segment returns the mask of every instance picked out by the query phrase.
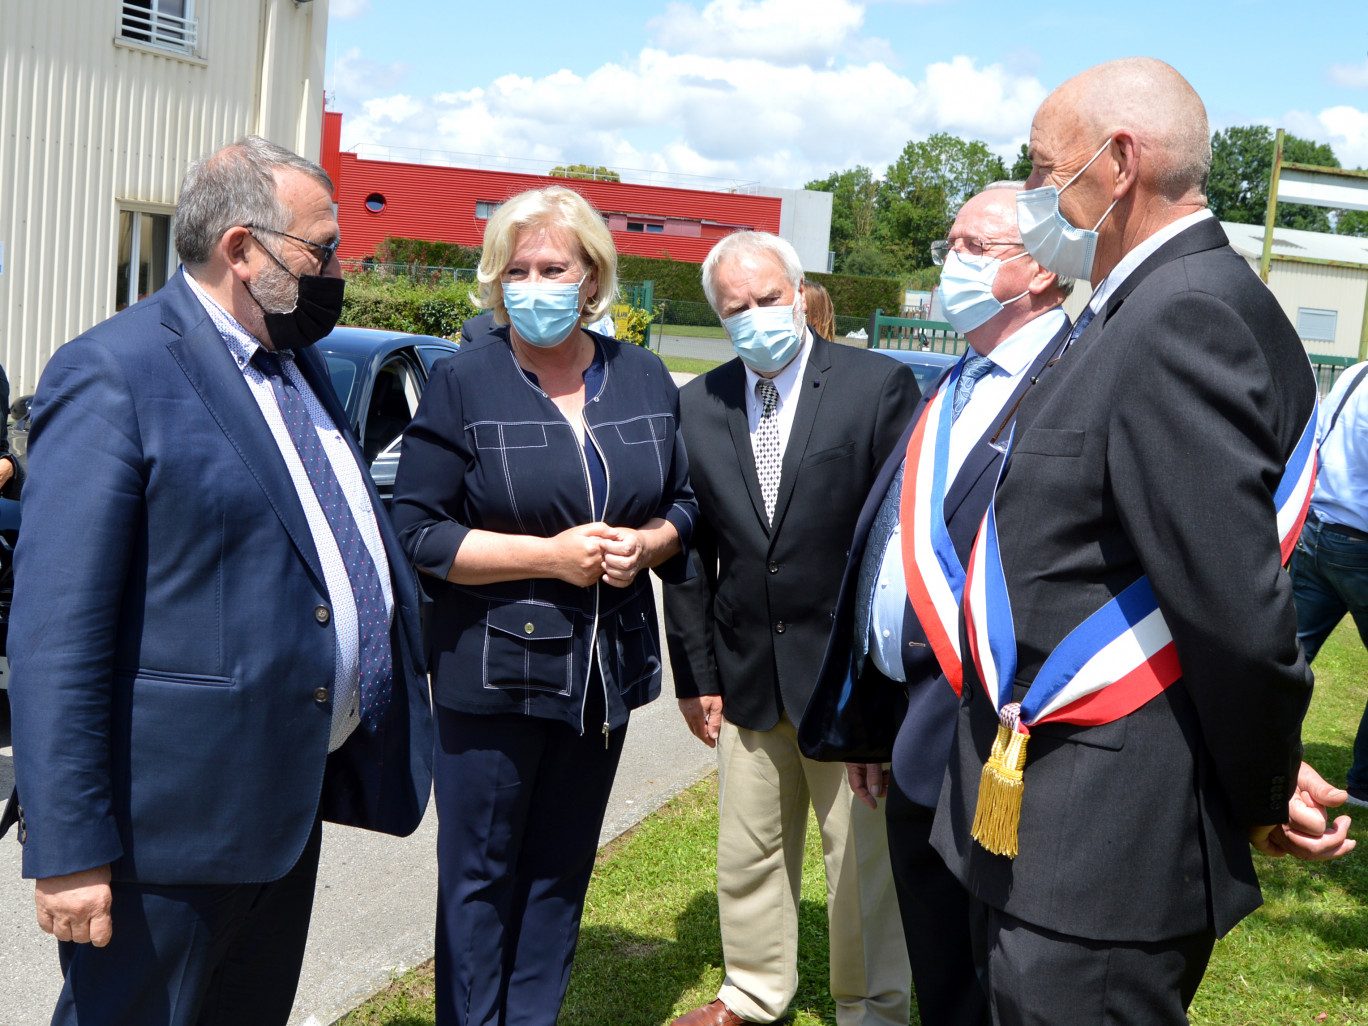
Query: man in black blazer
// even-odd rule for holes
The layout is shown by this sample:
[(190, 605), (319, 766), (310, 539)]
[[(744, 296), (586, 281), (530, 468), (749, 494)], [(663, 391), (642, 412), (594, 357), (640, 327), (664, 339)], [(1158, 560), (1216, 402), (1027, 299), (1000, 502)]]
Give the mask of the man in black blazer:
[[(1032, 175), (1018, 201), (1019, 227), (1031, 253), (1048, 268), (1090, 278), (1095, 288), (1078, 339), (1023, 400), (995, 502), (997, 545), (982, 531), (973, 558), (991, 569), (997, 551), (1010, 609), (994, 604), (972, 570), (965, 594), (965, 677), (956, 740), (933, 829), (933, 844), (980, 903), (979, 935), (994, 1022), (1183, 1023), (1215, 941), (1260, 903), (1250, 848), (1326, 858), (1347, 850), (1347, 817), (1325, 832), (1324, 804), (1344, 799), (1300, 763), (1299, 728), (1311, 691), (1279, 540), (1298, 513), (1279, 524), (1280, 484), (1315, 410), (1315, 383), (1296, 332), (1204, 206), (1210, 151), (1205, 109), (1188, 82), (1161, 61), (1136, 58), (1102, 64), (1065, 83), (1041, 104), (1031, 131)], [(1129, 635), (1138, 648), (1099, 650), (1106, 692), (1067, 691), (1060, 721), (1045, 722), (1040, 690), (1055, 681), (1085, 682), (1088, 671), (1054, 673), (1053, 651), (1095, 633), (1083, 621), (1146, 577), (1159, 615)], [(997, 824), (1011, 821), (1007, 762), (983, 771), (1001, 721), (1014, 734), (1013, 703), (1024, 703), (1019, 720), (1029, 730), (1014, 846)], [(997, 677), (1004, 684), (991, 696), (982, 682)]]
[(676, 1020), (688, 1026), (774, 1021), (783, 1015), (797, 985), (797, 911), (808, 802), (817, 810), (828, 867), (832, 988), (841, 1025), (907, 1023), (909, 970), (894, 904), (882, 818), (853, 800), (840, 766), (804, 760), (796, 747), (796, 725), (810, 696), (827, 638), (852, 530), (864, 497), (915, 408), (919, 392), (910, 370), (886, 357), (832, 344), (806, 329), (801, 266), (791, 246), (775, 236), (748, 232), (731, 235), (714, 247), (703, 267), (704, 288), (741, 356), (690, 383), (681, 392), (681, 423), (702, 518), (694, 536), (697, 580), (665, 589), (665, 616), (677, 697), (693, 733), (719, 750), (720, 818), (718, 861), (720, 923), (727, 974), (717, 1000)]
[[(941, 1026), (976, 1026), (989, 1021), (985, 996), (977, 978), (970, 939), (970, 897), (929, 844), (932, 822), (954, 734), (961, 675), (958, 655), (932, 643), (939, 620), (940, 639), (958, 638), (958, 598), (949, 582), (942, 610), (927, 602), (923, 586), (908, 588), (908, 578), (938, 571), (928, 533), (917, 531), (899, 515), (905, 501), (920, 503), (926, 519), (935, 489), (924, 472), (920, 484), (909, 478), (925, 460), (935, 467), (934, 426), (948, 426), (950, 443), (939, 458), (945, 479), (939, 502), (952, 556), (962, 570), (993, 491), (1017, 404), (1065, 345), (1071, 325), (1061, 306), (1074, 283), (1042, 268), (1026, 252), (1017, 230), (1015, 200), (1021, 183), (1001, 183), (966, 201), (951, 229), (947, 246), (932, 253), (947, 266), (942, 281), (947, 314), (970, 343), (964, 361), (926, 396), (871, 489), (856, 527), (818, 688), (838, 690), (852, 679), (861, 693), (906, 689), (909, 704), (894, 745), (891, 771), (876, 763), (847, 766), (854, 792), (873, 808), (886, 786), (889, 849), (921, 1022)], [(822, 727), (815, 702), (800, 730), (800, 742)], [(908, 448), (917, 424), (931, 418), (916, 435), (916, 450)], [(922, 545), (921, 559), (906, 561), (914, 545)], [(918, 615), (932, 621), (932, 630), (924, 629)]]

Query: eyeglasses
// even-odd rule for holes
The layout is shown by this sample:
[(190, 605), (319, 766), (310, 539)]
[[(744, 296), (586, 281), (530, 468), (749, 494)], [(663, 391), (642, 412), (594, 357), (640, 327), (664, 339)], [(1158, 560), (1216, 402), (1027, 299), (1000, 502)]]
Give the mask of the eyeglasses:
[(255, 224), (248, 224), (244, 226), (250, 230), (265, 231), (296, 241), (318, 254), (320, 270), (326, 269), (334, 258), (341, 243), (340, 237), (331, 243), (325, 244), (314, 242), (288, 233), (280, 230)]
[(968, 236), (960, 236), (953, 239), (944, 239), (931, 242), (930, 249), (933, 264), (937, 266), (943, 265), (948, 254), (952, 249), (975, 257), (983, 255), (988, 248), (1006, 246), (1024, 246), (1022, 240), (994, 240)]

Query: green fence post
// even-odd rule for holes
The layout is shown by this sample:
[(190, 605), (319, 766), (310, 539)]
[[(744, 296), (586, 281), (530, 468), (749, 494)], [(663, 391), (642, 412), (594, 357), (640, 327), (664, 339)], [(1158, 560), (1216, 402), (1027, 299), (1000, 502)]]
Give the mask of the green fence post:
[(877, 343), (878, 322), (881, 314), (881, 308), (875, 308), (874, 312), (870, 315), (867, 333), (866, 348), (877, 348)]

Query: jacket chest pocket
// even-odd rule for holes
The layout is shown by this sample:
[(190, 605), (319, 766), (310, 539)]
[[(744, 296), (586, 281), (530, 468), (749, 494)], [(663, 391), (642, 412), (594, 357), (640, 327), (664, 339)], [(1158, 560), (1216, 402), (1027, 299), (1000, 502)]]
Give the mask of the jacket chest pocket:
[(573, 683), (574, 613), (555, 606), (527, 603), (512, 603), (504, 605), (491, 605), (487, 616), (484, 649), (483, 686), (490, 689), (527, 688), (567, 695), (571, 692)]
[[(673, 445), (674, 419), (671, 414), (648, 414), (615, 423), (596, 430), (600, 432), (606, 429), (612, 431), (612, 437), (625, 453), (628, 465), (638, 468), (663, 492), (668, 467), (672, 457), (671, 449)], [(648, 467), (654, 467), (654, 474), (647, 471)], [(596, 435), (602, 439), (602, 433)]]

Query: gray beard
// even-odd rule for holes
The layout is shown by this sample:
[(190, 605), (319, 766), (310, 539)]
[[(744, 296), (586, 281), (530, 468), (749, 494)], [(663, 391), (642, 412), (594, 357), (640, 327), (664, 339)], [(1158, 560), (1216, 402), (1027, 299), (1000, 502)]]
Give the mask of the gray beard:
[(252, 288), (252, 294), (265, 313), (288, 313), (294, 310), (298, 301), (298, 281), (288, 273), (277, 266), (268, 263), (262, 270)]

